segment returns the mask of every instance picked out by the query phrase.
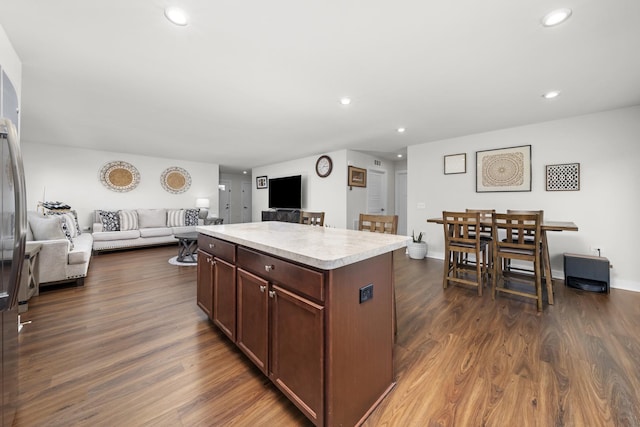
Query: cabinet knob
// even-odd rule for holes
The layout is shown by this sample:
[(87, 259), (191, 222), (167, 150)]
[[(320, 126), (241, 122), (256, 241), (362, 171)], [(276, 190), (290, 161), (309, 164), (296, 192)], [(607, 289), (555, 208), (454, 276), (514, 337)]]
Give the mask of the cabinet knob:
[(274, 298), (276, 296), (276, 292), (272, 290), (273, 291), (269, 291), (269, 296), (270, 298)]
[(215, 247), (215, 244), (211, 243), (209, 243), (209, 248), (211, 248), (211, 249)]
[(266, 285), (261, 285), (259, 286), (260, 292), (263, 292), (264, 293), (266, 289)]
[(274, 265), (265, 265), (265, 270), (268, 272), (272, 271), (275, 267)]

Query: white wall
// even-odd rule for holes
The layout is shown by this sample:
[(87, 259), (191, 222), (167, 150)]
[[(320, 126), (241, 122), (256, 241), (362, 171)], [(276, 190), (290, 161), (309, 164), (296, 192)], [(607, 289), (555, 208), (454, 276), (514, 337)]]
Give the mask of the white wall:
[[(78, 212), (80, 226), (85, 227), (92, 224), (92, 212), (97, 209), (112, 210), (134, 208), (194, 208), (196, 198), (209, 198), (211, 203), (210, 211), (213, 215), (218, 213), (218, 197), (219, 165), (110, 152), (27, 142), (23, 141), (22, 145), (26, 184), (28, 210), (35, 210), (44, 193), (47, 201), (59, 201), (67, 203)], [(140, 174), (140, 183), (135, 189), (124, 193), (115, 192), (105, 187), (99, 179), (99, 173), (104, 164), (111, 161), (126, 161), (135, 166)], [(159, 180), (162, 173), (167, 167), (178, 166), (188, 171), (192, 181), (190, 188), (183, 194), (172, 194), (163, 189)]]
[[(408, 229), (425, 230), (430, 257), (443, 258), (443, 226), (424, 222), (429, 218), (441, 216), (443, 210), (463, 210), (467, 208), (494, 208), (499, 211), (510, 209), (544, 209), (545, 219), (574, 221), (578, 226), (579, 232), (549, 233), (549, 243), (554, 277), (563, 278), (563, 252), (590, 254), (590, 247), (599, 247), (612, 264), (611, 287), (640, 291), (640, 273), (636, 265), (638, 252), (636, 246), (640, 235), (634, 222), (640, 207), (640, 106), (480, 134), (412, 146), (408, 148)], [(519, 193), (475, 193), (475, 151), (515, 146), (532, 145), (532, 191)], [(545, 165), (580, 162), (580, 191), (545, 192)], [(467, 174), (443, 175), (443, 155), (467, 152)], [(426, 209), (418, 209), (418, 203), (425, 203)]]
[(0, 66), (5, 72), (11, 81), (18, 95), (18, 99), (21, 100), (22, 74), (22, 65), (20, 60), (2, 26), (0, 26)]
[(294, 160), (255, 168), (251, 171), (254, 184), (252, 202), (253, 221), (261, 221), (261, 212), (268, 209), (268, 189), (255, 189), (256, 176), (266, 176), (270, 179), (298, 174), (302, 176), (302, 209), (310, 211), (325, 211), (325, 225), (331, 227), (346, 228), (346, 208), (347, 198), (346, 194), (347, 188), (347, 154), (346, 150), (327, 153), (332, 159), (333, 166), (332, 173), (326, 178), (319, 178), (315, 171), (316, 162), (319, 155)]

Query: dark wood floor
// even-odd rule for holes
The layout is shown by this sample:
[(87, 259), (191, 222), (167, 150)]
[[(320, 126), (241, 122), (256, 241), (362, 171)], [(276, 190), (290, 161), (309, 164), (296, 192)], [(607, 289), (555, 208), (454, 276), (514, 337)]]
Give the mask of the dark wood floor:
[[(195, 305), (196, 267), (176, 267), (166, 261), (176, 253), (176, 246), (95, 255), (84, 287), (59, 289), (32, 298), (22, 320), (32, 320), (20, 334), (20, 394), (15, 426), (268, 426), (309, 425), (299, 411), (208, 321)], [(396, 255), (398, 338), (395, 354), (397, 386), (367, 420), (365, 426), (640, 426), (640, 294), (613, 289), (610, 296), (573, 291), (556, 282), (556, 304), (538, 313), (533, 302), (502, 295), (494, 303), (489, 292), (479, 298), (475, 290), (457, 287), (441, 288), (441, 260), (410, 260), (400, 251)]]

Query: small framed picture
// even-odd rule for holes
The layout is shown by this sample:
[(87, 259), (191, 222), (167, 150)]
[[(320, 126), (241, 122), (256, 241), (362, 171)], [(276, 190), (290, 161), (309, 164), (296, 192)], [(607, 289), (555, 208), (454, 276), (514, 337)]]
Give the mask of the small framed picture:
[(580, 163), (571, 163), (569, 164), (546, 165), (546, 191), (580, 191)]
[(466, 153), (460, 153), (462, 154), (444, 155), (444, 174), (462, 174), (466, 173)]
[(362, 187), (366, 187), (367, 173), (366, 169), (354, 167), (355, 166), (348, 166), (348, 185), (351, 186)]
[(256, 178), (256, 185), (257, 189), (264, 189), (268, 188), (268, 181), (267, 176), (260, 176)]

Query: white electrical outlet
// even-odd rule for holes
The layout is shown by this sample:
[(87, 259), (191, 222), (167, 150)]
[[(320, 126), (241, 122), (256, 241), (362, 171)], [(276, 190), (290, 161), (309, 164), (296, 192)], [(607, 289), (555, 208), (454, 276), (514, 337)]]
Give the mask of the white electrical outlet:
[(418, 202), (417, 205), (417, 209), (425, 209), (426, 207), (426, 203), (424, 202)]

